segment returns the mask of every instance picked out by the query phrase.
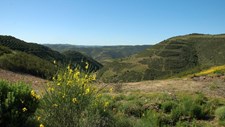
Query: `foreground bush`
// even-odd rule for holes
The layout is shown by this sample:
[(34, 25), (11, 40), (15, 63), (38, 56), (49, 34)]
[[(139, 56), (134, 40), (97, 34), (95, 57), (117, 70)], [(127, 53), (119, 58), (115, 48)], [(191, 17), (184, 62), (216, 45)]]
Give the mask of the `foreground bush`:
[[(40, 119), (41, 125), (48, 127), (84, 127), (107, 126), (112, 126), (112, 118), (109, 113), (107, 109), (109, 105), (109, 102), (100, 100), (101, 96), (98, 92), (96, 88), (92, 87), (90, 83), (95, 80), (95, 75), (93, 74), (86, 73), (79, 68), (71, 69), (70, 66), (65, 70), (59, 71), (58, 75), (53, 78), (53, 82), (48, 84), (48, 87), (44, 96), (42, 100), (40, 109), (38, 112)], [(88, 70), (88, 63), (85, 68)]]
[(37, 108), (39, 101), (39, 96), (29, 87), (26, 84), (22, 83), (17, 83), (13, 84), (5, 81), (0, 81), (0, 126), (3, 127), (25, 127), (31, 124), (30, 121), (28, 121), (35, 112)]
[(219, 121), (219, 124), (224, 125), (225, 125), (225, 106), (221, 106), (223, 107), (218, 107), (220, 108), (216, 109), (215, 114)]

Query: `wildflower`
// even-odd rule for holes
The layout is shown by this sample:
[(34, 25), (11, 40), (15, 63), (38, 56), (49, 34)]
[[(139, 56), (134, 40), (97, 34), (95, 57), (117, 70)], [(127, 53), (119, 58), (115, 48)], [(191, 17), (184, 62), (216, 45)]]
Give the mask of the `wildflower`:
[(80, 72), (78, 71), (74, 74), (74, 78), (77, 79), (78, 79), (78, 78), (80, 74)]
[(62, 84), (58, 83), (56, 84), (59, 86)]
[(54, 60), (53, 63), (56, 64), (56, 60)]
[(69, 69), (69, 74), (72, 74), (73, 70), (71, 69)]
[(78, 102), (76, 98), (73, 98), (72, 101), (73, 103), (77, 103)]
[(39, 115), (37, 118), (38, 122), (39, 121), (41, 117)]
[(54, 91), (54, 88), (53, 87), (49, 87), (48, 90), (49, 92)]
[(44, 127), (43, 123), (42, 125), (41, 123), (39, 127)]
[(27, 108), (25, 107), (21, 109), (23, 110), (21, 111), (26, 112), (27, 110)]
[(90, 92), (90, 88), (87, 88), (85, 92), (85, 94), (88, 94)]
[(109, 92), (112, 92), (113, 90), (113, 88), (111, 88), (110, 87)]
[(68, 64), (67, 69), (70, 70), (70, 65), (69, 66)]
[(86, 69), (87, 70), (89, 66), (88, 62), (86, 62), (85, 70)]
[(96, 80), (96, 74), (92, 75), (94, 76), (91, 76), (91, 80)]
[(108, 107), (109, 103), (109, 102), (106, 101), (104, 104), (104, 107)]
[(34, 90), (31, 91), (31, 96), (35, 97), (36, 95)]
[(66, 94), (64, 93), (62, 97), (63, 98), (65, 98)]
[(68, 81), (67, 84), (68, 85), (72, 84), (72, 81)]
[(54, 107), (58, 107), (58, 105), (56, 104), (51, 105)]

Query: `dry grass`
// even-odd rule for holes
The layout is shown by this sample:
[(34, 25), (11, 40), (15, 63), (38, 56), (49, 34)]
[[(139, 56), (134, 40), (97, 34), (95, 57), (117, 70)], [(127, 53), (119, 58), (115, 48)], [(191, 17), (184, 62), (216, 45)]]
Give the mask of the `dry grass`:
[(42, 79), (37, 77), (26, 74), (22, 74), (16, 73), (9, 71), (0, 69), (0, 79), (2, 80), (6, 80), (12, 82), (19, 82), (21, 81), (31, 85), (33, 89), (38, 90), (39, 90), (43, 88), (43, 85), (47, 83), (47, 80)]
[[(206, 96), (224, 98), (225, 96), (225, 92), (224, 94), (225, 88), (225, 83), (223, 80), (217, 79), (210, 81), (194, 81), (191, 79), (170, 79), (168, 80), (162, 80), (146, 81), (138, 82), (126, 83), (122, 83), (122, 90), (120, 90), (124, 93), (138, 92), (143, 93), (156, 93), (154, 92), (161, 93), (167, 93), (171, 94), (179, 92), (180, 93), (184, 92), (187, 93), (195, 93), (200, 92), (205, 94)], [(115, 84), (103, 84), (105, 85), (109, 85), (105, 88), (108, 89), (113, 88)]]
[[(208, 81), (194, 81), (189, 78), (185, 78), (187, 79), (172, 79), (164, 80), (144, 81), (140, 82), (124, 83), (121, 84), (121, 91), (124, 93), (134, 92), (149, 93), (157, 92), (160, 93), (173, 93), (178, 92), (182, 93), (183, 92), (187, 92), (192, 93), (201, 92), (208, 96), (213, 97), (220, 97), (224, 98), (225, 96), (225, 92), (224, 94), (225, 88), (225, 84), (224, 80), (218, 79), (216, 79)], [(0, 79), (11, 81), (13, 82), (22, 81), (26, 83), (31, 84), (32, 88), (37, 90), (41, 90), (46, 83), (48, 81), (37, 77), (25, 74), (20, 74), (0, 69)], [(100, 83), (99, 87), (105, 86), (106, 84), (106, 89), (114, 88), (113, 87), (117, 84), (108, 84)]]

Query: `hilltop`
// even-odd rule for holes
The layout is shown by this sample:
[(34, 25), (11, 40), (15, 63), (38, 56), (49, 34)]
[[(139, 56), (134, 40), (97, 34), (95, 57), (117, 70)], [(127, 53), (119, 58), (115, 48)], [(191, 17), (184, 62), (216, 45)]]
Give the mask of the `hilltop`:
[(159, 43), (141, 52), (129, 57), (118, 60), (114, 60), (113, 62), (109, 62), (101, 69), (99, 73), (99, 77), (104, 81), (114, 82), (115, 81), (130, 82), (146, 80), (162, 79), (170, 77), (179, 77), (194, 73), (208, 68), (214, 66), (225, 65), (225, 34), (216, 35), (194, 34), (188, 34), (190, 35), (179, 36), (170, 38)]
[[(1, 34), (0, 39), (0, 68), (11, 71), (30, 74), (44, 78), (49, 78), (53, 76), (56, 72), (58, 68), (71, 64), (75, 66), (80, 64), (81, 68), (85, 66), (86, 62), (88, 62), (90, 66), (90, 71), (96, 71), (102, 67), (102, 65), (93, 59), (78, 52), (72, 51), (71, 51), (60, 53), (49, 48), (45, 46), (34, 43), (29, 43), (11, 36), (2, 36)], [(53, 62), (55, 61), (56, 63)]]

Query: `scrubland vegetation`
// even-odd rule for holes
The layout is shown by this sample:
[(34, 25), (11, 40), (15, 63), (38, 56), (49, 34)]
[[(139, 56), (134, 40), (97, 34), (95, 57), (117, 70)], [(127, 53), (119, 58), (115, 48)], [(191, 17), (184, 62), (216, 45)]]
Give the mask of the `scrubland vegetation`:
[[(200, 126), (198, 127), (207, 126), (211, 127), (218, 126), (223, 126), (225, 122), (225, 99), (220, 97), (211, 97), (200, 92), (195, 92), (191, 91), (183, 93), (182, 91), (172, 93), (156, 91), (154, 92), (146, 92), (131, 90), (124, 91), (123, 84), (118, 83), (118, 84), (104, 86), (100, 85), (96, 82), (96, 74), (83, 70), (79, 67), (68, 66), (68, 68), (64, 70), (59, 70), (56, 76), (54, 76), (52, 81), (45, 84), (44, 90), (33, 90), (23, 83), (17, 83), (13, 84), (6, 81), (0, 81), (1, 108), (0, 113), (1, 113), (0, 124), (1, 126), (10, 127), (22, 126), (26, 127), (63, 127), (96, 127), (100, 126), (105, 127), (145, 127), (176, 126), (180, 127), (189, 126)], [(89, 65), (87, 62), (85, 67), (88, 71)]]

